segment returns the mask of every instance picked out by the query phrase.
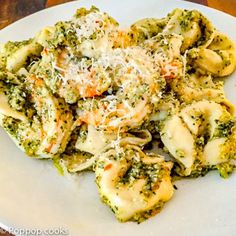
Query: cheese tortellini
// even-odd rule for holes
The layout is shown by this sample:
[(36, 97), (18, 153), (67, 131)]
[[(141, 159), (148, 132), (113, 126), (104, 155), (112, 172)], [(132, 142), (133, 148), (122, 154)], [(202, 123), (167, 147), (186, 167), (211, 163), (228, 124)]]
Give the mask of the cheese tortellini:
[(203, 48), (202, 47), (191, 49), (189, 52), (190, 58), (194, 59), (193, 60), (194, 68), (198, 68), (206, 73), (210, 73), (214, 76), (218, 76), (221, 77), (226, 76), (230, 74), (235, 70), (236, 64), (236, 48), (234, 43), (225, 35), (221, 33), (217, 32), (216, 32), (214, 37), (212, 41), (208, 46), (209, 47)]
[(233, 160), (236, 159), (236, 119), (234, 115), (234, 107), (225, 94), (223, 77), (230, 75), (235, 71), (236, 61), (236, 46), (230, 38), (217, 30), (203, 14), (196, 10), (175, 9), (164, 18), (148, 18), (139, 20), (126, 29), (122, 29), (116, 20), (95, 7), (89, 9), (79, 8), (71, 20), (59, 22), (52, 26), (48, 26), (38, 32), (34, 38), (19, 42), (9, 42), (0, 45), (0, 124), (18, 146), (31, 157), (51, 159), (60, 173), (74, 174), (84, 171), (94, 171), (100, 197), (111, 209), (121, 222), (130, 221), (140, 222), (160, 212), (166, 202), (170, 200), (174, 192), (173, 181), (177, 178), (204, 176), (210, 170), (217, 169), (222, 177), (228, 177), (235, 168)]
[(111, 208), (114, 212), (117, 218), (121, 221), (133, 220), (139, 222), (141, 222), (152, 215), (158, 212), (163, 206), (163, 204), (171, 198), (173, 193), (173, 188), (170, 176), (170, 172), (172, 165), (170, 162), (165, 162), (163, 158), (153, 155), (147, 155), (142, 152), (140, 148), (130, 145), (120, 146), (120, 150), (110, 149), (99, 156), (95, 167), (96, 181), (102, 198)]
[[(231, 142), (232, 146), (235, 141), (234, 139), (232, 140), (233, 127), (235, 126), (235, 118), (227, 111), (225, 107), (212, 101), (202, 100), (203, 101), (195, 102), (186, 106), (180, 110), (179, 114), (175, 114), (169, 118), (164, 123), (163, 128), (161, 131), (161, 138), (165, 146), (168, 150), (175, 158), (180, 165), (178, 168), (178, 173), (185, 176), (197, 174), (198, 170), (206, 169), (228, 161), (227, 152), (223, 149), (225, 142)], [(181, 133), (182, 139), (178, 138)]]

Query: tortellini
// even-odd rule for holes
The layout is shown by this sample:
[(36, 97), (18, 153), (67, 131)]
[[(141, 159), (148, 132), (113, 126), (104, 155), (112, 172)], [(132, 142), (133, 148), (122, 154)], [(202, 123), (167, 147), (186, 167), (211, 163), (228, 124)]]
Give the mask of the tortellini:
[(127, 145), (122, 147), (118, 153), (115, 149), (111, 149), (100, 155), (97, 161), (95, 169), (96, 179), (100, 194), (104, 202), (108, 204), (114, 212), (117, 218), (122, 222), (130, 220), (141, 222), (152, 215), (158, 212), (163, 207), (164, 203), (172, 197), (173, 191), (170, 175), (172, 164), (164, 161), (162, 157), (144, 154), (139, 148)]
[(162, 32), (163, 29), (167, 22), (167, 19), (165, 18), (161, 19), (149, 18), (144, 18), (146, 19), (142, 19), (136, 22), (130, 27), (131, 29), (130, 34), (134, 37), (135, 41), (140, 42), (142, 42), (157, 35), (157, 34)]
[(177, 34), (183, 36), (183, 43), (181, 47), (182, 52), (190, 48), (201, 46), (201, 47), (205, 47), (209, 45), (213, 39), (215, 33), (215, 29), (209, 20), (197, 10), (189, 10), (175, 9), (165, 18), (160, 19), (150, 18), (143, 19), (136, 22), (131, 26), (132, 33), (134, 34), (133, 37), (140, 42), (159, 34), (159, 33), (172, 34)]
[(213, 40), (209, 45), (208, 47), (204, 48), (195, 48), (189, 51), (189, 55), (193, 60), (193, 64), (195, 67), (200, 69), (204, 72), (206, 72), (210, 73), (214, 76), (218, 76), (220, 77), (229, 75), (235, 70), (236, 66), (236, 48), (234, 43), (225, 35), (221, 33), (217, 32)]
[(223, 104), (226, 108), (227, 106), (228, 111), (232, 114), (234, 113), (234, 107), (226, 97), (224, 91), (223, 87), (224, 85), (223, 81), (218, 80), (218, 81), (213, 79), (213, 78), (210, 74), (206, 75), (202, 75), (199, 73), (196, 73), (192, 74), (187, 74), (183, 77), (178, 79), (179, 80), (174, 80), (170, 82), (170, 85), (173, 91), (179, 96), (179, 100), (184, 103), (189, 104), (193, 102), (191, 101), (200, 101), (205, 99), (208, 100), (214, 101), (218, 103)]
[(2, 45), (0, 49), (0, 53), (2, 58), (5, 58), (5, 66), (8, 71), (12, 71), (14, 72), (18, 71), (22, 67), (26, 66), (26, 62), (28, 58), (35, 56), (39, 56), (42, 50), (42, 49), (41, 45), (40, 45), (33, 40), (29, 40), (21, 43), (15, 43), (10, 42), (5, 45)]
[(231, 139), (233, 145), (232, 134), (232, 130), (235, 125), (235, 120), (224, 106), (207, 100), (203, 100), (189, 105), (181, 109), (178, 115), (173, 115), (164, 122), (163, 128), (161, 131), (161, 139), (168, 150), (180, 164), (181, 171), (179, 171), (179, 174), (189, 176), (187, 175), (195, 174), (199, 169), (211, 167), (229, 161), (223, 150), (224, 144)]
[[(32, 156), (46, 157), (47, 158), (61, 153), (64, 151), (71, 132), (72, 120), (72, 115), (64, 101), (58, 101), (46, 87), (42, 79), (38, 78), (33, 75), (28, 75), (25, 79), (25, 85), (22, 89), (21, 85), (16, 85), (2, 82), (0, 98), (1, 96), (1, 106), (0, 110), (1, 114), (1, 124), (6, 130), (16, 143), (19, 146), (28, 154)], [(7, 91), (10, 87), (10, 91)]]

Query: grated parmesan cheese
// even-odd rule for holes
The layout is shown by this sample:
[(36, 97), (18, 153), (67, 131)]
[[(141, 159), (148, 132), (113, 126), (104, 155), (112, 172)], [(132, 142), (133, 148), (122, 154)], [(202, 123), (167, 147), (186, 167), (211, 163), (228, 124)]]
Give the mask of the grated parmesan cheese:
[(82, 39), (89, 39), (95, 32), (97, 35), (97, 37), (101, 37), (104, 36), (105, 32), (105, 24), (104, 20), (106, 16), (105, 13), (104, 13), (97, 11), (96, 12), (92, 12), (75, 20), (75, 28), (77, 36), (79, 41), (82, 42)]

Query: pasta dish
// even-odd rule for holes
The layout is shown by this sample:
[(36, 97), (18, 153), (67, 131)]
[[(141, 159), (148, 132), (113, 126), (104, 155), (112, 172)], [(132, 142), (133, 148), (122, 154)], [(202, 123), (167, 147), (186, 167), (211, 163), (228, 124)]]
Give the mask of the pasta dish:
[(92, 170), (95, 174), (95, 180), (102, 201), (110, 207), (120, 222), (135, 221), (139, 223), (158, 213), (174, 193), (174, 180), (182, 178), (203, 176), (212, 170), (217, 170), (222, 177), (227, 178), (235, 170), (236, 148), (236, 121), (233, 104), (227, 99), (223, 89), (225, 77), (233, 73), (236, 67), (236, 46), (230, 38), (218, 31), (204, 15), (196, 10), (175, 9), (162, 19), (148, 18), (138, 20), (126, 29), (121, 28), (115, 19), (95, 7), (89, 9), (79, 8), (71, 20), (58, 22), (53, 26), (45, 27), (32, 38), (24, 41), (10, 42), (0, 45), (0, 124), (20, 149), (29, 156), (40, 159), (51, 159), (59, 172), (73, 174)]

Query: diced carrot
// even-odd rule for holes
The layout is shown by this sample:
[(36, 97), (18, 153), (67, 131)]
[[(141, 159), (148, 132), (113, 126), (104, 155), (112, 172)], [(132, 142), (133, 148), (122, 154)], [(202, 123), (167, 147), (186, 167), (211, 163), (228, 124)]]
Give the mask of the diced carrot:
[(171, 73), (172, 74), (166, 75), (164, 75), (164, 78), (167, 79), (172, 79), (176, 78), (176, 75)]
[(62, 120), (58, 119), (56, 125), (57, 128), (61, 126), (63, 122)]
[(46, 55), (48, 55), (48, 49), (46, 48), (44, 48), (43, 53)]
[(49, 153), (51, 150), (53, 146), (53, 143), (49, 144), (49, 145), (46, 149), (47, 152)]
[(29, 78), (29, 82), (33, 82), (37, 87), (42, 85), (43, 84), (43, 80), (38, 78), (38, 77), (35, 76), (37, 75), (33, 75)]
[(100, 95), (100, 93), (98, 93), (96, 87), (94, 86), (92, 87), (87, 87), (84, 94), (83, 93), (83, 97), (93, 97), (97, 95)]
[(111, 162), (110, 164), (109, 164), (104, 167), (104, 171), (105, 171), (109, 170), (112, 166)]

